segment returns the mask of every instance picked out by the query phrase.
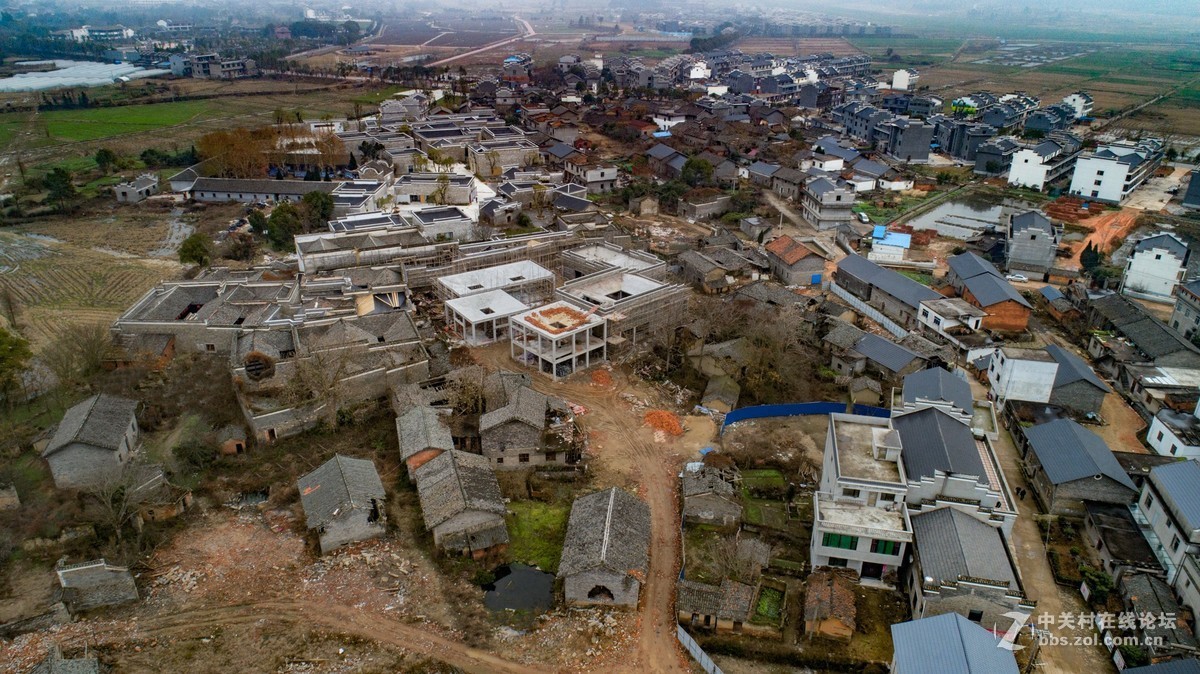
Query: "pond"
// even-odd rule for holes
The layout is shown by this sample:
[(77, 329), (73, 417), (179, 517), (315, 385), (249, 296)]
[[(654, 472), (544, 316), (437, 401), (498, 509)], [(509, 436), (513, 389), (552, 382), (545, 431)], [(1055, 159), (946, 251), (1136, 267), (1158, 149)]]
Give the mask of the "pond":
[(976, 197), (968, 197), (948, 201), (937, 206), (931, 210), (906, 221), (910, 225), (916, 230), (936, 230), (939, 234), (953, 238), (966, 239), (990, 227), (1002, 228), (1010, 214), (1028, 210), (1036, 207), (1030, 203), (1008, 199), (1001, 201)]
[(554, 575), (526, 565), (513, 564), (498, 567), (493, 571), (495, 578), (494, 582), (482, 586), (486, 593), (484, 599), (485, 606), (492, 611), (514, 610), (519, 611), (544, 611), (550, 609), (553, 603), (553, 595)]

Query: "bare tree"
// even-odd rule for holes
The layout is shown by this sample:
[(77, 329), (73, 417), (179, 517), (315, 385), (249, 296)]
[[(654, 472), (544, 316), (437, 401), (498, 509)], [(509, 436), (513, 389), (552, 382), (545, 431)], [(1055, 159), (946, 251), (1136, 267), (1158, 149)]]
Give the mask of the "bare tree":
[(55, 376), (59, 383), (60, 391), (70, 389), (79, 384), (101, 369), (105, 361), (113, 355), (113, 347), (111, 335), (105, 325), (99, 323), (71, 324), (60, 332), (56, 339), (44, 348), (39, 358)]
[(289, 379), (284, 394), (284, 399), (297, 407), (310, 405), (314, 408), (324, 406), (323, 417), (330, 426), (336, 425), (337, 415), (345, 396), (345, 391), (343, 381), (348, 373), (352, 358), (349, 349), (331, 349), (311, 352), (296, 360), (294, 370)]
[(111, 529), (114, 533), (118, 546), (124, 541), (127, 528), (133, 525), (138, 513), (138, 506), (146, 498), (146, 490), (141, 489), (143, 481), (153, 476), (152, 469), (144, 464), (130, 462), (113, 471), (102, 480), (84, 490), (97, 507), (96, 523)]

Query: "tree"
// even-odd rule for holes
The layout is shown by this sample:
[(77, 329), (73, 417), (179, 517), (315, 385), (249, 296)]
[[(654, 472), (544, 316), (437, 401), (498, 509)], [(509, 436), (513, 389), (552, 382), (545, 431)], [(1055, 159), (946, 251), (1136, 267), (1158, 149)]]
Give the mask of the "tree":
[(278, 249), (287, 249), (293, 245), (294, 236), (301, 231), (301, 221), (299, 211), (291, 202), (286, 201), (276, 206), (268, 221), (268, 238)]
[(196, 148), (203, 159), (212, 160), (212, 167), (217, 177), (253, 179), (263, 178), (268, 168), (268, 152), (276, 148), (275, 133), (269, 129), (254, 131), (243, 128), (207, 133), (197, 141)]
[(712, 181), (713, 169), (712, 164), (703, 159), (693, 158), (689, 158), (685, 163), (681, 171), (681, 178), (690, 186), (694, 187), (708, 184)]
[(110, 172), (112, 168), (117, 162), (119, 158), (115, 152), (108, 148), (102, 147), (96, 151), (94, 159), (99, 169), (106, 174)]
[(306, 232), (320, 229), (326, 226), (327, 222), (333, 217), (334, 205), (333, 197), (330, 193), (321, 191), (314, 191), (306, 194), (302, 197), (299, 212), (302, 223)]
[(1097, 247), (1090, 241), (1085, 247), (1080, 256), (1080, 262), (1085, 271), (1092, 272), (1096, 270), (1103, 263), (1103, 259)]
[(212, 247), (211, 240), (206, 235), (196, 232), (187, 237), (180, 246), (179, 257), (181, 263), (188, 264), (207, 265), (212, 257)]
[(347, 376), (351, 363), (351, 352), (343, 349), (333, 349), (312, 352), (296, 361), (294, 371), (283, 393), (285, 400), (296, 406), (304, 406), (323, 407), (323, 417), (330, 426), (336, 426), (339, 411), (345, 393), (343, 379)]
[(107, 325), (100, 323), (88, 323), (86, 324), (70, 324), (57, 332), (54, 340), (43, 349), (39, 355), (39, 359), (55, 376), (59, 383), (59, 393), (70, 389), (83, 382), (99, 371), (112, 352), (112, 338)]
[(246, 262), (251, 261), (257, 256), (258, 250), (258, 244), (253, 235), (242, 232), (235, 232), (230, 235), (226, 241), (223, 254), (225, 258)]
[(443, 172), (438, 174), (437, 182), (437, 186), (434, 191), (430, 193), (430, 200), (435, 204), (446, 204), (450, 185), (449, 175)]
[(77, 193), (73, 181), (73, 177), (70, 171), (60, 167), (55, 167), (47, 174), (43, 182), (48, 191), (48, 198), (57, 204), (60, 212), (66, 211), (68, 202), (73, 199)]
[(266, 217), (261, 210), (255, 209), (250, 212), (247, 218), (249, 224), (255, 232), (261, 235), (266, 235), (268, 230), (268, 222)]
[(21, 376), (32, 356), (28, 342), (17, 335), (0, 327), (0, 390), (11, 407), (12, 401), (12, 394), (21, 382)]

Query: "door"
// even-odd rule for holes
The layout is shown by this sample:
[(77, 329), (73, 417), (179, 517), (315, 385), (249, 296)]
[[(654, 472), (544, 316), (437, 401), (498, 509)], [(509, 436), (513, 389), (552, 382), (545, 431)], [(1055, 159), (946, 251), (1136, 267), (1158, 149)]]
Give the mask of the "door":
[(884, 572), (884, 565), (870, 562), (863, 562), (860, 576), (863, 578), (869, 578), (877, 580), (881, 579)]

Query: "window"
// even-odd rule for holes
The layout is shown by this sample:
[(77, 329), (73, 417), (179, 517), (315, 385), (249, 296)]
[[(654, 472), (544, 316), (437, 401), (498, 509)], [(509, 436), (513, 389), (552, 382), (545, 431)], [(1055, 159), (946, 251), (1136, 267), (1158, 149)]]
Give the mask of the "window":
[(1101, 180), (1096, 180), (1094, 183), (1095, 186), (1101, 186), (1102, 182)]
[(1104, 175), (1104, 171), (1103, 170), (1099, 170), (1095, 172), (1097, 176), (1102, 176)]
[(895, 495), (891, 493), (881, 493), (879, 496), (879, 500), (885, 502), (890, 502), (894, 501)]
[(844, 568), (848, 566), (848, 561), (844, 558), (830, 557), (827, 564), (831, 567), (837, 567)]
[(973, 622), (980, 623), (983, 617), (983, 612), (979, 610), (970, 610), (968, 614), (968, 619)]
[(499, 466), (500, 465), (504, 463), (504, 457), (497, 457), (496, 462)]
[(1160, 254), (1156, 254), (1155, 256), (1155, 260), (1160, 260), (1162, 259), (1162, 255)]
[(205, 344), (205, 350), (208, 352), (215, 352), (216, 350), (216, 345), (214, 344)]
[(872, 553), (884, 555), (897, 555), (901, 545), (895, 541), (877, 539), (872, 541), (871, 548)]
[(1173, 534), (1172, 539), (1170, 546), (1172, 552), (1176, 552), (1180, 546), (1181, 540), (1177, 534)]
[(822, 545), (828, 547), (851, 550), (857, 549), (858, 541), (858, 537), (854, 536), (832, 533), (823, 533)]
[(545, 457), (546, 462), (557, 462), (557, 452), (546, 452)]
[(519, 456), (519, 463), (529, 463), (530, 454), (526, 453), (520, 453)]
[(861, 493), (859, 489), (842, 489), (842, 495), (848, 498), (859, 498)]
[(1163, 432), (1159, 431), (1157, 434), (1157, 439), (1158, 441), (1162, 441), (1164, 436)]
[(1153, 497), (1151, 493), (1147, 492), (1144, 501), (1144, 507), (1149, 508), (1153, 505), (1154, 501)]
[(921, 316), (927, 318), (928, 318), (929, 314), (928, 308), (927, 310), (923, 308), (921, 312)]
[(1172, 444), (1170, 448), (1170, 453), (1171, 455), (1175, 455), (1177, 451), (1178, 448), (1176, 444)]

